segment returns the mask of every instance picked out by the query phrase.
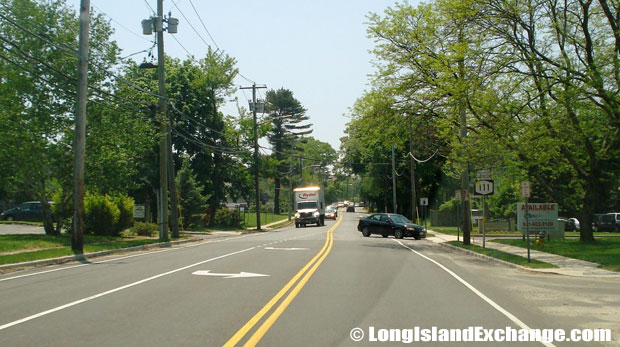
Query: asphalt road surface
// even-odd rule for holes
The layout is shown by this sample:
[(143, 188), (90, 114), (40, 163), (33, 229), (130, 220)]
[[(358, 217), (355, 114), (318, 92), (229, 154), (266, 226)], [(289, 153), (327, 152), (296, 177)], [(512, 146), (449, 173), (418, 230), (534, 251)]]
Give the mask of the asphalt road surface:
[[(288, 228), (278, 231), (227, 237), (202, 243), (99, 259), (95, 261), (32, 269), (0, 275), (0, 346), (220, 346), (224, 345), (297, 346), (366, 346), (401, 345), (417, 329), (467, 329), (477, 327), (488, 329), (585, 329), (612, 329), (612, 343), (554, 342), (546, 346), (618, 346), (620, 330), (620, 284), (617, 279), (577, 278), (524, 272), (448, 250), (427, 240), (363, 237), (356, 229), (359, 213), (343, 213), (340, 221), (328, 221), (324, 227)], [(491, 346), (542, 346), (540, 342), (439, 342), (414, 342), (415, 345), (444, 346), (448, 345)]]

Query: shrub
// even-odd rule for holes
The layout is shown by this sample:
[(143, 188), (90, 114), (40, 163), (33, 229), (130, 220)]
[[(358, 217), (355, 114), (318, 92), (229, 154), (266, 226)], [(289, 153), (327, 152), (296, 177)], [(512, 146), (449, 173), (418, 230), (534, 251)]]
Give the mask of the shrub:
[(115, 233), (119, 233), (124, 230), (131, 227), (133, 225), (134, 221), (133, 217), (134, 201), (131, 197), (123, 194), (117, 194), (112, 197), (112, 200), (120, 211), (118, 222), (115, 228)]
[(223, 227), (240, 227), (241, 223), (239, 216), (235, 210), (231, 210), (227, 208), (222, 208), (215, 211), (215, 225)]
[(85, 197), (84, 201), (85, 211), (85, 231), (96, 235), (115, 236), (121, 235), (117, 229), (120, 214), (120, 210), (108, 195), (100, 195), (89, 193)]
[(155, 236), (158, 232), (158, 228), (157, 224), (153, 223), (135, 222), (133, 226), (130, 230), (131, 230), (131, 233), (140, 236)]

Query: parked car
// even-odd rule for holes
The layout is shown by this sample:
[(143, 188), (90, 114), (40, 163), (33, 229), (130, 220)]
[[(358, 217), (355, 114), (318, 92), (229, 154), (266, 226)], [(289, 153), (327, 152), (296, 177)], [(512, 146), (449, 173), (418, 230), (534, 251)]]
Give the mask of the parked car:
[(617, 223), (616, 219), (619, 214), (613, 213), (606, 214), (600, 215), (595, 219), (593, 227), (594, 230), (600, 232), (620, 232), (620, 224)]
[(325, 212), (325, 219), (337, 219), (338, 213), (337, 209), (336, 209), (332, 206), (328, 206), (328, 207)]
[(378, 234), (384, 237), (393, 236), (398, 239), (402, 239), (404, 237), (413, 237), (417, 240), (426, 237), (426, 231), (423, 226), (415, 224), (402, 215), (386, 213), (378, 213), (359, 220), (357, 229), (361, 232), (364, 237), (368, 237), (372, 234)]
[[(28, 202), (21, 203), (18, 207), (4, 211), (0, 215), (0, 219), (7, 221), (43, 221), (43, 208), (42, 204), (38, 201), (32, 201)], [(48, 203), (53, 204), (53, 201)]]
[(579, 231), (580, 229), (580, 224), (579, 220), (575, 218), (571, 218), (559, 217), (558, 220), (564, 222), (564, 230), (567, 231)]

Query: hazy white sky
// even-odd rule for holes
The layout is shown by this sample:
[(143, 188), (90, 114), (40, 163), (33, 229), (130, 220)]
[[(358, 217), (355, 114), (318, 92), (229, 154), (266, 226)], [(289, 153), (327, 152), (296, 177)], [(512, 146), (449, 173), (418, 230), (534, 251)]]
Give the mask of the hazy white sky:
[[(208, 45), (217, 46), (236, 59), (241, 74), (257, 84), (265, 84), (269, 89), (285, 88), (291, 90), (296, 98), (306, 107), (314, 130), (312, 135), (338, 149), (348, 118), (343, 116), (368, 86), (368, 75), (374, 71), (371, 63), (372, 55), (368, 52), (373, 46), (373, 42), (366, 37), (366, 16), (369, 12), (382, 13), (384, 9), (394, 4), (395, 0), (267, 0), (261, 1), (239, 0), (164, 0), (164, 10), (180, 20), (176, 38), (190, 53), (199, 58), (204, 56)], [(148, 48), (152, 37), (141, 35), (140, 21), (149, 17), (152, 13), (147, 4), (156, 10), (156, 0), (90, 0), (96, 12), (102, 12), (112, 19), (112, 26), (117, 29), (114, 37), (126, 55)], [(164, 39), (166, 54), (184, 59), (188, 54), (168, 33)], [(251, 98), (251, 92), (239, 90), (236, 94), (241, 105), (247, 107), (247, 100)], [(226, 114), (237, 115), (235, 104), (229, 104), (223, 110)], [(251, 86), (250, 82), (238, 76), (235, 81), (236, 86)], [(66, 0), (77, 10), (81, 0)], [(140, 62), (147, 54), (139, 54), (134, 57)], [(213, 39), (209, 37), (196, 12), (200, 17)]]

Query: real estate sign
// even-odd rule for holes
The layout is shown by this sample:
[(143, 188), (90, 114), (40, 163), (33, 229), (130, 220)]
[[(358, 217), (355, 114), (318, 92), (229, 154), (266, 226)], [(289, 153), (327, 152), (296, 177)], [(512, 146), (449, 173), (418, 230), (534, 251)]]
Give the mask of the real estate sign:
[[(549, 232), (557, 230), (558, 208), (558, 203), (528, 203), (528, 210), (529, 218), (528, 220), (530, 232), (545, 231)], [(525, 203), (517, 203), (517, 222), (518, 230), (525, 234), (526, 228)]]

